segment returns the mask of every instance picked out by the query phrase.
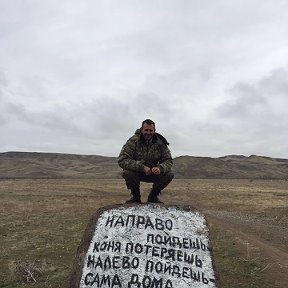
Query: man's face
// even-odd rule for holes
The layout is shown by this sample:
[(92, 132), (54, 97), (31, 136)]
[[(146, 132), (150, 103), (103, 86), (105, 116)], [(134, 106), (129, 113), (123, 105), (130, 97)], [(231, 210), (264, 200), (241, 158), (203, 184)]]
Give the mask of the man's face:
[(153, 138), (153, 136), (155, 133), (155, 128), (153, 124), (151, 125), (146, 124), (148, 123), (144, 123), (141, 129), (141, 131), (143, 135), (145, 140), (149, 140)]

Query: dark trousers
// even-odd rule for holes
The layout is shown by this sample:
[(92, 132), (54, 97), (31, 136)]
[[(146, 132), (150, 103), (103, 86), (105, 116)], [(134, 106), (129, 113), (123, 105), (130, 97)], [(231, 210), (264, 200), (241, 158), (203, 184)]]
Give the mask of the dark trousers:
[(170, 172), (164, 174), (156, 175), (155, 174), (147, 175), (143, 172), (139, 172), (128, 170), (124, 170), (122, 175), (125, 180), (127, 188), (132, 191), (132, 193), (135, 191), (139, 191), (140, 187), (140, 183), (141, 181), (151, 183), (153, 183), (152, 190), (153, 191), (155, 191), (158, 195), (161, 190), (162, 190), (171, 182), (174, 177), (174, 173)]

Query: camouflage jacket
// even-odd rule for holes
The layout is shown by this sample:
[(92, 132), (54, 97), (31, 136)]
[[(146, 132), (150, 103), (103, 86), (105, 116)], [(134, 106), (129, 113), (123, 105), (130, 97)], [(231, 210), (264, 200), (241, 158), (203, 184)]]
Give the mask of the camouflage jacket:
[(118, 163), (120, 167), (124, 170), (131, 170), (136, 171), (143, 172), (144, 168), (144, 165), (151, 168), (157, 166), (161, 168), (161, 173), (165, 173), (170, 171), (173, 163), (170, 151), (168, 147), (169, 143), (167, 141), (161, 134), (155, 133), (151, 142), (152, 143), (145, 143), (143, 136), (139, 129), (138, 129), (132, 137), (126, 142), (121, 151), (118, 159)]

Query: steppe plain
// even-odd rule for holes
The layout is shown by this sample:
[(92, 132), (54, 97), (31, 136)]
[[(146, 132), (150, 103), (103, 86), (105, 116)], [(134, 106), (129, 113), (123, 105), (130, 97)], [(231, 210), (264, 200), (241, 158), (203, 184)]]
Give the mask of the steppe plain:
[[(10, 154), (5, 154), (0, 161), (0, 173), (11, 173), (0, 180), (0, 287), (51, 287), (55, 288), (63, 287), (71, 270), (75, 255), (87, 223), (95, 211), (104, 206), (124, 203), (128, 199), (129, 195), (114, 159), (101, 158), (105, 163), (100, 165), (95, 159), (86, 164), (73, 156), (63, 156), (60, 160), (58, 155), (29, 156)], [(287, 288), (288, 278), (288, 182), (284, 177), (277, 179), (254, 179), (208, 179), (206, 174), (200, 174), (207, 179), (186, 179), (183, 173), (176, 173), (176, 177), (160, 196), (166, 205), (186, 206), (199, 211), (205, 215), (210, 231), (210, 237), (216, 268), (220, 278), (221, 287), (228, 288), (248, 287), (263, 288)], [(208, 164), (201, 158), (189, 168), (201, 172), (199, 164), (204, 165), (206, 173), (215, 175), (216, 170), (220, 173), (221, 161), (215, 166)], [(258, 161), (263, 170), (275, 173), (276, 169), (266, 168), (273, 163), (279, 164), (279, 160), (253, 157), (248, 160)], [(141, 187), (144, 202), (149, 192), (150, 185), (145, 183)], [(281, 175), (285, 175), (286, 162), (281, 159)], [(187, 167), (187, 162), (177, 162), (175, 167)], [(250, 166), (246, 162), (244, 174)], [(252, 168), (256, 171), (259, 175), (261, 169)]]
[[(0, 181), (0, 237), (1, 241), (0, 254), (0, 287), (63, 287), (71, 269), (75, 254), (88, 221), (91, 216), (98, 208), (113, 204), (124, 203), (129, 196), (122, 179), (8, 179)], [(221, 287), (287, 287), (288, 275), (288, 214), (287, 210), (288, 196), (288, 183), (284, 180), (260, 180), (174, 179), (168, 188), (162, 192), (161, 198), (167, 205), (189, 206), (198, 210), (206, 215), (210, 231), (210, 238), (213, 250), (216, 267), (220, 277)], [(145, 183), (141, 186), (144, 201), (149, 191), (149, 185)]]

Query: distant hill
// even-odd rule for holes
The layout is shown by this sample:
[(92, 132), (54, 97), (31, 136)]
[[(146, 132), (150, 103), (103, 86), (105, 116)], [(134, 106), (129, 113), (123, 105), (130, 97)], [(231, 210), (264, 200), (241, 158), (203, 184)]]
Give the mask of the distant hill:
[(230, 155), (218, 158), (202, 157), (182, 156), (175, 159), (174, 164), (174, 170), (176, 175), (180, 178), (211, 178), (218, 179), (216, 178), (224, 179), (222, 178), (235, 179), (288, 179), (288, 159), (281, 159), (252, 155), (248, 157), (241, 155)]
[[(6, 152), (0, 154), (0, 179), (19, 178), (121, 178), (121, 170), (117, 163), (117, 157), (108, 157), (96, 155), (81, 155), (71, 154), (49, 153), (25, 152)], [(241, 155), (230, 155), (217, 158), (188, 156), (175, 157), (173, 169), (176, 178), (199, 178), (206, 179), (213, 178), (260, 179), (288, 179), (288, 159), (283, 159), (252, 155), (248, 157)]]
[(4, 153), (0, 153), (0, 178), (77, 178), (121, 178), (121, 171), (118, 166), (116, 157), (107, 157), (95, 155), (81, 155), (71, 154), (49, 153), (25, 152), (8, 152)]

